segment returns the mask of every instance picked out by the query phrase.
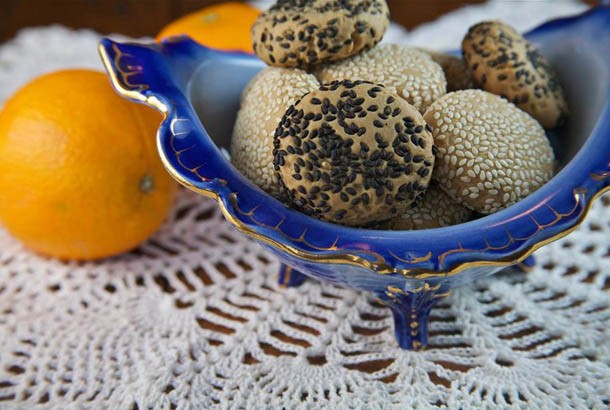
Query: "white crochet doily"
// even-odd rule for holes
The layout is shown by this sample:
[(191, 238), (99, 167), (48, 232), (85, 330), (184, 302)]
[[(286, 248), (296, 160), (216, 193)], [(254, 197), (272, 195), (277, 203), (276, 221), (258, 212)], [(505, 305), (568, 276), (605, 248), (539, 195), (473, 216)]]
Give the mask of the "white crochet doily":
[[(556, 408), (601, 409), (610, 408), (610, 194), (596, 202), (583, 226), (569, 236), (536, 252), (538, 263), (531, 273), (506, 272), (457, 290), (432, 311), (429, 348), (416, 352), (401, 351), (395, 343), (390, 313), (366, 294), (308, 280), (301, 288), (281, 289), (276, 285), (277, 261), (259, 246), (232, 229), (223, 219), (214, 201), (182, 191), (171, 218), (153, 238), (132, 253), (98, 263), (62, 263), (29, 253), (0, 229), (0, 409), (202, 409), (206, 408), (265, 409), (295, 408), (374, 409), (446, 408), (459, 409), (499, 408), (546, 409)], [(101, 67), (96, 54), (97, 34), (54, 27), (27, 30), (0, 48), (0, 102), (33, 76), (60, 67)], [(549, 15), (575, 12), (583, 8), (574, 2), (553, 2), (542, 7), (539, 2), (496, 2), (459, 11), (408, 35), (394, 27), (397, 40), (426, 39), (427, 44), (455, 46), (467, 24), (485, 17), (501, 17), (524, 29)]]

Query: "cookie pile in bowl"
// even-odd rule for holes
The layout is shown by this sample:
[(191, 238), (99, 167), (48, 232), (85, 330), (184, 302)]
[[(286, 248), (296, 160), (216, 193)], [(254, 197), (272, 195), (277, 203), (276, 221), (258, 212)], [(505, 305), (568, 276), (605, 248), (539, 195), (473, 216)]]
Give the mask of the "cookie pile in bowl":
[(231, 143), (231, 160), (238, 170), (268, 193), (300, 212), (333, 223), (356, 227), (399, 230), (433, 228), (458, 224), (505, 208), (525, 198), (552, 179), (556, 158), (545, 131), (562, 126), (568, 111), (564, 94), (553, 69), (537, 49), (512, 28), (498, 21), (483, 22), (471, 27), (462, 42), (463, 58), (404, 45), (379, 44), (391, 20), (386, 2), (382, 0), (336, 2), (327, 0), (280, 0), (258, 18), (251, 31), (254, 51), (269, 66), (260, 71), (244, 89)]

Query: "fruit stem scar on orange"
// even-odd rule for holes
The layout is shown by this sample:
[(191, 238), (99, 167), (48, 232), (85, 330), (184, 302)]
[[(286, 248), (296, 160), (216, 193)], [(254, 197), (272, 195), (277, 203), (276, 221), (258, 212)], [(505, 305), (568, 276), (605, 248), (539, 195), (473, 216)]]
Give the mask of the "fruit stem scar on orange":
[(149, 174), (145, 174), (141, 179), (139, 184), (141, 192), (146, 193), (152, 192), (154, 188), (154, 184), (153, 177)]

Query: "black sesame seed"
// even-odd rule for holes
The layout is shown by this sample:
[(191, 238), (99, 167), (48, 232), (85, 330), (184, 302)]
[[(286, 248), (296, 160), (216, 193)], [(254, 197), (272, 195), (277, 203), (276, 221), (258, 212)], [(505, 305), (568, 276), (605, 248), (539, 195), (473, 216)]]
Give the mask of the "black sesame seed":
[(417, 173), (422, 177), (426, 177), (430, 172), (430, 169), (428, 168), (420, 168)]
[(345, 210), (339, 210), (341, 211), (337, 211), (334, 216), (335, 219), (339, 220), (343, 218), (347, 211)]

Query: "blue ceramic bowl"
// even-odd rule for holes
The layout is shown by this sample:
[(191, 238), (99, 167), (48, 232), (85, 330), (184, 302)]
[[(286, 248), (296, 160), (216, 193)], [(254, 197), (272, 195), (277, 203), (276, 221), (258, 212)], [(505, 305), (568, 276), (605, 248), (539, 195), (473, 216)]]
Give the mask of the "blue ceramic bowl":
[(264, 65), (257, 57), (240, 53), (215, 51), (201, 46), (186, 38), (178, 38), (159, 44), (120, 44), (104, 38), (100, 45), (101, 56), (116, 90), (126, 97), (159, 109), (166, 116), (156, 137), (160, 156), (171, 175), (189, 189), (217, 200), (225, 218), (240, 231), (260, 242), (281, 259), (280, 283), (290, 286), (302, 283), (303, 274), (342, 286), (373, 292), (394, 313), (396, 338), (403, 348), (417, 348), (427, 343), (427, 317), (435, 301), (449, 293), (451, 289), (525, 260), (536, 249), (571, 232), (583, 220), (592, 201), (610, 186), (610, 7), (599, 7), (579, 16), (549, 22), (527, 34), (555, 66), (565, 88), (571, 109), (569, 124), (556, 135), (556, 149), (563, 168), (551, 181), (530, 196), (505, 210), (461, 225), (420, 231), (385, 231), (351, 228), (320, 221), (293, 210), (264, 192), (240, 174), (224, 156), (219, 147), (228, 147), (242, 89)]

